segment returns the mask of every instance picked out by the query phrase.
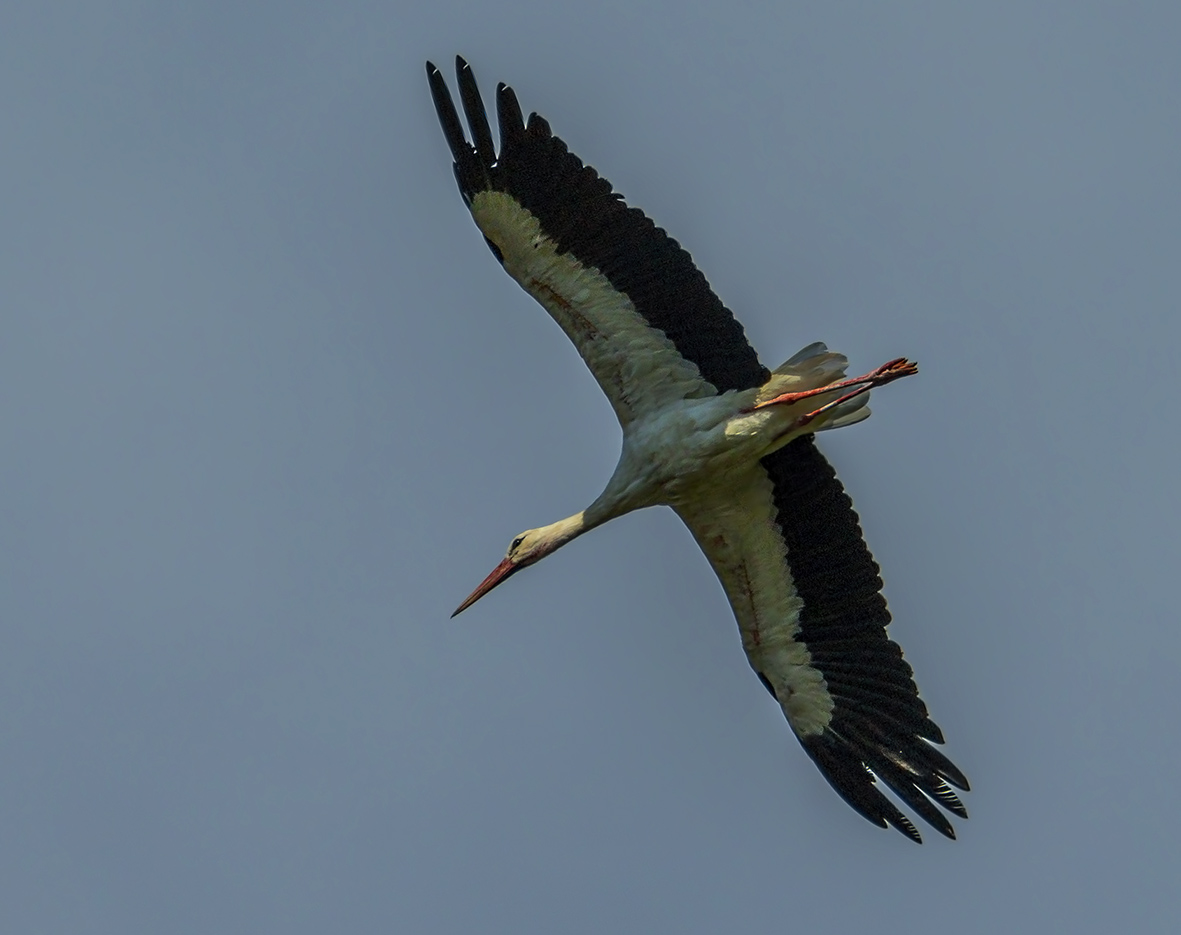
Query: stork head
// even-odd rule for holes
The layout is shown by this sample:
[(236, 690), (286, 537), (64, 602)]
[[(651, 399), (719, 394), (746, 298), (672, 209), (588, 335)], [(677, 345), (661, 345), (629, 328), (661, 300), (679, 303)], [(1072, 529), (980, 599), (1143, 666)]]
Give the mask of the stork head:
[(525, 531), (513, 538), (504, 558), (462, 604), (457, 608), (452, 617), (459, 614), (519, 570), (539, 561), (585, 530), (581, 513), (551, 525)]

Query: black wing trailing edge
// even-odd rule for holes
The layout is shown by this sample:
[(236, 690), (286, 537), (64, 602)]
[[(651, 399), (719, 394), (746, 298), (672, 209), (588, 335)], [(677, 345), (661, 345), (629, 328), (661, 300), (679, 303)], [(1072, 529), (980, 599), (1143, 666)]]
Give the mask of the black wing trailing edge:
[(468, 206), (479, 191), (493, 190), (507, 193), (538, 219), (545, 234), (585, 266), (599, 269), (617, 291), (626, 295), (646, 322), (669, 337), (679, 354), (697, 366), (704, 378), (720, 392), (761, 386), (769, 376), (732, 313), (718, 299), (686, 251), (638, 209), (628, 207), (608, 182), (579, 160), (536, 113), (525, 122), (514, 91), (499, 83), (496, 94), (501, 149), (495, 152), (490, 124), (471, 69), (460, 56), (456, 61), (460, 98), (474, 142), (466, 141), (456, 108), (439, 69), (427, 62), (427, 73), (439, 120), (452, 153), (460, 192)]
[(877, 565), (864, 542), (858, 518), (832, 467), (816, 448), (810, 434), (794, 441), (762, 461), (773, 483), (778, 524), (787, 546), (788, 561), (802, 605), (799, 636), (826, 682), (835, 705), (829, 727), (819, 734), (799, 737), (802, 744), (831, 785), (859, 813), (882, 828), (890, 824), (918, 843), (922, 838), (912, 822), (877, 788), (875, 774), (910, 808), (948, 838), (956, 837), (951, 824), (934, 802), (963, 819), (968, 813), (948, 783), (967, 792), (969, 782), (960, 770), (931, 745), (945, 742), (941, 731), (929, 716), (898, 645), (888, 638), (886, 628), (890, 621)]

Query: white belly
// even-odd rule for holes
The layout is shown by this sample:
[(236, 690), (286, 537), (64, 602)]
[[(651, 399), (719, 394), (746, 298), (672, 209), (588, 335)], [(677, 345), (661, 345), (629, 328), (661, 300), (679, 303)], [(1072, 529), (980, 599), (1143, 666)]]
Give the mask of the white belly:
[(739, 473), (790, 439), (791, 416), (777, 406), (748, 413), (750, 391), (700, 399), (685, 400), (651, 417), (632, 424), (625, 434), (621, 460), (609, 485), (637, 507), (658, 504), (674, 506), (693, 498), (702, 485), (714, 486)]

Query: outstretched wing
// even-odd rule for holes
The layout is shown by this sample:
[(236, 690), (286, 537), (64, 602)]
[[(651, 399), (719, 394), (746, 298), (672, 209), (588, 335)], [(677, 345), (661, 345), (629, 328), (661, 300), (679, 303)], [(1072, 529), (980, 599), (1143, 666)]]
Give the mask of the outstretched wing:
[(455, 160), (455, 172), (462, 197), (495, 256), (514, 279), (547, 309), (578, 349), (624, 425), (672, 401), (762, 385), (768, 375), (731, 312), (716, 297), (688, 254), (639, 210), (627, 206), (609, 182), (581, 162), (535, 113), (525, 125), (515, 93), (502, 83), (496, 88), (501, 150), (495, 151), (487, 115), (470, 67), (457, 56), (457, 74), (460, 96), (474, 142), (468, 143), (443, 77), (434, 65), (427, 63), (428, 78), (442, 128)]
[(677, 510), (713, 565), (733, 607), (751, 666), (783, 710), (796, 736), (831, 785), (859, 813), (882, 828), (890, 824), (920, 843), (917, 827), (877, 788), (875, 775), (918, 815), (948, 837), (956, 837), (950, 821), (937, 806), (966, 819), (968, 813), (949, 785), (968, 790), (965, 775), (932, 745), (943, 743), (943, 734), (929, 716), (898, 645), (888, 638), (885, 628), (890, 621), (877, 566), (864, 543), (852, 503), (809, 434), (763, 459), (744, 482), (728, 485), (710, 500)]

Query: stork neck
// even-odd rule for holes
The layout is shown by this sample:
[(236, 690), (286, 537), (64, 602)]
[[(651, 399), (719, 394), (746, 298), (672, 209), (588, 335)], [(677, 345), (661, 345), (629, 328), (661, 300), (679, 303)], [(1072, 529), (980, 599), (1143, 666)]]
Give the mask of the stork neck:
[(617, 470), (617, 476), (613, 478), (601, 495), (583, 511), (551, 524), (545, 528), (546, 538), (551, 545), (545, 552), (548, 554), (583, 534), (612, 519), (629, 512), (638, 506), (631, 495), (634, 485), (628, 482), (619, 483)]
[(614, 477), (599, 497), (580, 514), (582, 527), (578, 533), (587, 531), (631, 511), (637, 507), (631, 501), (629, 485), (618, 484)]
[(584, 510), (551, 524), (546, 531), (554, 542), (555, 549), (613, 518), (623, 512), (614, 508), (610, 502), (603, 502), (605, 498), (601, 497)]

